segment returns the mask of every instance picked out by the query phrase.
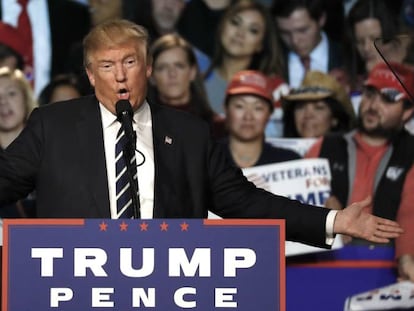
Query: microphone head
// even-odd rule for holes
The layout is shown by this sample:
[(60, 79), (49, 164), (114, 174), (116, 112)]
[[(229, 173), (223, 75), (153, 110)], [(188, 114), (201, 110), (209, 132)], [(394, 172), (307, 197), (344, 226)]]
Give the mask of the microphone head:
[(128, 114), (131, 118), (133, 114), (133, 111), (130, 102), (127, 100), (119, 100), (116, 104), (116, 113), (119, 120), (123, 115)]

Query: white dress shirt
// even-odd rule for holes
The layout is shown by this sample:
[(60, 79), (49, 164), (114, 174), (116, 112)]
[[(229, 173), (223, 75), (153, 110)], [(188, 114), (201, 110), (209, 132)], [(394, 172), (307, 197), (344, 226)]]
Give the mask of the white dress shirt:
[[(328, 40), (326, 35), (323, 31), (321, 34), (321, 40), (317, 46), (311, 51), (310, 55), (310, 70), (315, 70), (323, 72), (328, 74), (329, 56), (329, 47)], [(299, 55), (292, 51), (290, 51), (288, 55), (289, 85), (293, 88), (297, 88), (300, 86), (305, 74), (305, 70), (300, 59)]]
[[(154, 163), (152, 126), (151, 110), (146, 100), (137, 111), (135, 111), (133, 118), (133, 128), (136, 132), (137, 140), (136, 145), (136, 149), (143, 153), (145, 157), (145, 161), (140, 153), (136, 151), (136, 155), (138, 178), (140, 206), (140, 214), (142, 219), (149, 219), (153, 218), (154, 184), (154, 178), (155, 174)], [(100, 104), (100, 108), (102, 120), (104, 141), (109, 193), (111, 218), (115, 218), (117, 213), (116, 203), (115, 170), (115, 154), (116, 136), (122, 124), (116, 120), (116, 116)]]
[[(43, 88), (49, 83), (51, 68), (51, 35), (49, 19), (49, 13), (48, 5), (46, 0), (30, 0), (27, 8), (32, 27), (34, 67), (34, 79), (35, 83), (34, 88), (35, 95), (38, 96)], [(17, 27), (18, 18), (22, 9), (16, 0), (1, 0), (2, 10), (2, 21), (15, 27)]]

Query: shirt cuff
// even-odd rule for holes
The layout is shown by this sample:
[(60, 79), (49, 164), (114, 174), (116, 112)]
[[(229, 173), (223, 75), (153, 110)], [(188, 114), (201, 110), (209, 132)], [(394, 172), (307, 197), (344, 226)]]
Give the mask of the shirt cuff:
[(326, 244), (332, 246), (335, 238), (334, 229), (334, 222), (338, 211), (336, 210), (330, 210), (327, 216), (326, 221)]

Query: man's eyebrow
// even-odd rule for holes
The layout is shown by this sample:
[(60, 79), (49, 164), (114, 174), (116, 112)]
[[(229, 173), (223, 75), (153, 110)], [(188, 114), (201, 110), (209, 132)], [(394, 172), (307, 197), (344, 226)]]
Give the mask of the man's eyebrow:
[(111, 60), (101, 59), (102, 60), (97, 60), (97, 63), (112, 63), (115, 61)]
[(137, 55), (133, 53), (131, 54), (129, 54), (122, 58), (122, 60), (123, 60), (130, 58), (139, 59), (141, 58)]
[[(114, 63), (118, 62), (116, 60), (108, 59), (99, 59), (95, 61), (97, 62), (96, 63), (100, 64), (105, 63)], [(126, 55), (121, 59), (121, 62), (126, 60), (127, 59), (132, 57), (138, 60), (141, 58), (139, 57), (133, 53)]]

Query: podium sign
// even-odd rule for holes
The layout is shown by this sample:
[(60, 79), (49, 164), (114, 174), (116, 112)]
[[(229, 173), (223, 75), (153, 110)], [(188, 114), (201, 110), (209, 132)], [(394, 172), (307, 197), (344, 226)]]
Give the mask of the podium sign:
[(38, 310), (109, 310), (180, 310), (184, 309), (203, 310), (237, 309), (238, 311), (265, 310), (285, 311), (284, 220), (163, 219), (141, 220), (80, 219), (62, 220), (42, 219), (28, 220), (4, 219), (3, 265), (3, 311)]

